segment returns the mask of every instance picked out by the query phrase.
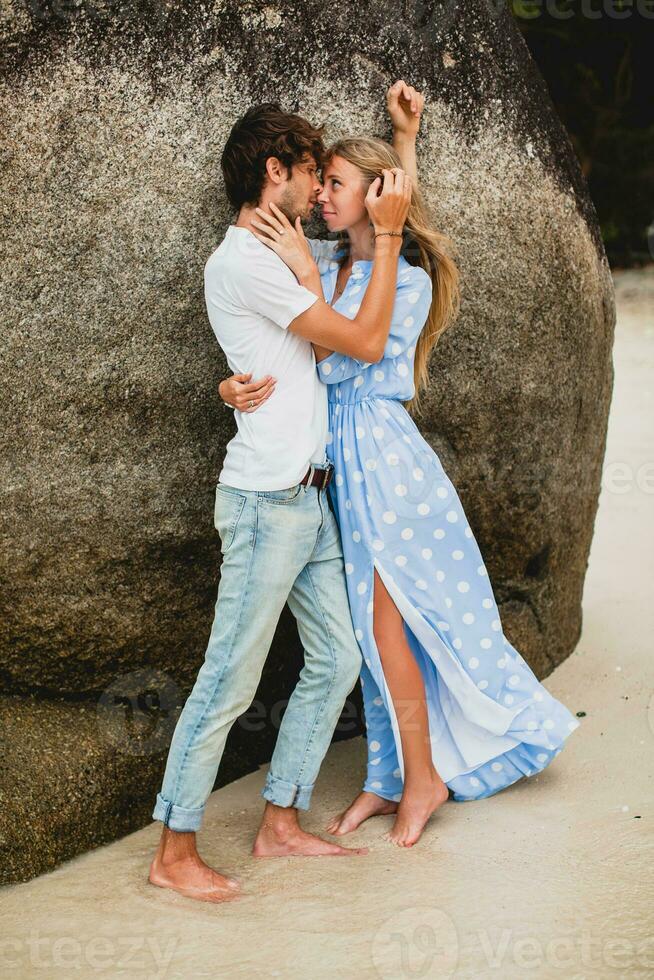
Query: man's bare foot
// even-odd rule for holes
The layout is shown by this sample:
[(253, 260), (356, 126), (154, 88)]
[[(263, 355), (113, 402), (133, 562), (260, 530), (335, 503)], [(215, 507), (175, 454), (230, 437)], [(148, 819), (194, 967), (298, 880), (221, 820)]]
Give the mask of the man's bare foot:
[(267, 803), (259, 830), (253, 846), (252, 853), (255, 857), (302, 856), (352, 856), (369, 853), (367, 847), (345, 848), (302, 830), (297, 819), (297, 810), (291, 807), (283, 808)]
[(240, 886), (238, 882), (213, 870), (201, 859), (197, 851), (194, 832), (176, 832), (164, 827), (157, 851), (151, 864), (148, 879), (151, 884), (172, 890), (193, 899), (215, 903), (232, 900), (240, 896)]
[(398, 809), (398, 803), (383, 798), (369, 791), (362, 791), (347, 809), (332, 819), (326, 828), (327, 832), (336, 835), (343, 835), (354, 831), (360, 824), (373, 815), (382, 815), (395, 813)]
[(411, 847), (418, 841), (429, 818), (450, 796), (449, 789), (440, 777), (435, 774), (431, 780), (423, 780), (413, 788), (405, 786), (402, 798), (398, 807), (397, 817), (391, 830), (382, 837), (400, 846)]

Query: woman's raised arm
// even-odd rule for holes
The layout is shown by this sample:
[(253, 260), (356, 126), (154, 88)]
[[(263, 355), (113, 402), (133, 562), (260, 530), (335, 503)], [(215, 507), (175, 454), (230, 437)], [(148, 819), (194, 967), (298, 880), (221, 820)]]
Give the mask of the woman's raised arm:
[(399, 80), (389, 88), (386, 95), (387, 107), (393, 127), (392, 144), (400, 157), (402, 166), (406, 173), (410, 175), (416, 186), (418, 186), (416, 151), (416, 139), (420, 124), (420, 120), (424, 104), (424, 96), (414, 88), (408, 85), (403, 80)]

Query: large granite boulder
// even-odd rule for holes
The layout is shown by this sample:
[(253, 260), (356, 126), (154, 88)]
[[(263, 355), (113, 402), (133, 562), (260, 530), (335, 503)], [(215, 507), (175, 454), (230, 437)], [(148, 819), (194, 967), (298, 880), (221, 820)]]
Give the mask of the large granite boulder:
[[(220, 555), (213, 519), (214, 488), (234, 419), (218, 402), (215, 385), (227, 366), (205, 317), (202, 268), (232, 219), (221, 188), (219, 157), (230, 126), (251, 102), (275, 99), (328, 127), (328, 139), (359, 133), (390, 136), (384, 108), (384, 89), (399, 76), (423, 89), (428, 99), (418, 153), (422, 183), (438, 224), (457, 244), (463, 284), (462, 314), (434, 351), (425, 415), (417, 421), (457, 486), (488, 568), (507, 634), (542, 679), (573, 650), (580, 633), (582, 591), (597, 504), (612, 382), (613, 292), (593, 206), (573, 151), (518, 29), (503, 5), (409, 0), (400, 16), (395, 2), (336, 5), (319, 2), (173, 2), (19, 4), (8, 1), (0, 8), (3, 194), (0, 220), (5, 247), (2, 283), (2, 417), (0, 670), (8, 693), (95, 701), (138, 668), (155, 668), (186, 693), (204, 656), (218, 580)], [(291, 682), (283, 655), (297, 640), (288, 621), (277, 637), (269, 670)]]

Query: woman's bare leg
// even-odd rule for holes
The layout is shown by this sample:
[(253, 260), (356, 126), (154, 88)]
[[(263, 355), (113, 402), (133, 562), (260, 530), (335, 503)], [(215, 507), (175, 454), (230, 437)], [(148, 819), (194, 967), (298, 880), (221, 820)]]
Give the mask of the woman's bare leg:
[(417, 842), (429, 817), (449, 797), (448, 789), (433, 765), (424, 681), (420, 669), (407, 640), (402, 617), (375, 569), (374, 574), (374, 633), (388, 687), (392, 697), (400, 731), (404, 764), (404, 787), (394, 824), (386, 838), (401, 846), (411, 846)]
[(331, 821), (327, 828), (328, 832), (338, 835), (349, 833), (372, 815), (397, 813), (397, 818), (387, 838), (403, 846), (411, 846), (418, 840), (428, 818), (448, 797), (448, 789), (433, 766), (424, 683), (421, 672), (407, 641), (402, 617), (378, 575), (374, 569), (374, 583), (373, 630), (388, 686), (392, 697), (400, 730), (405, 768), (404, 791), (399, 804), (367, 791), (360, 793), (349, 807)]

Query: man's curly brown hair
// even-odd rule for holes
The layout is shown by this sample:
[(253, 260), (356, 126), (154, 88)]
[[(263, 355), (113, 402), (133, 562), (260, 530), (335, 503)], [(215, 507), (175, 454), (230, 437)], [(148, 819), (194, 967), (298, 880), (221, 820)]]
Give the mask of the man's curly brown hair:
[(324, 124), (316, 128), (299, 115), (284, 112), (279, 104), (270, 102), (253, 106), (234, 124), (222, 154), (221, 165), (227, 197), (237, 211), (244, 205), (256, 206), (260, 200), (266, 177), (266, 159), (276, 157), (289, 170), (295, 164), (303, 162), (310, 156), (315, 160), (317, 167), (321, 166), (325, 150), (323, 139)]

